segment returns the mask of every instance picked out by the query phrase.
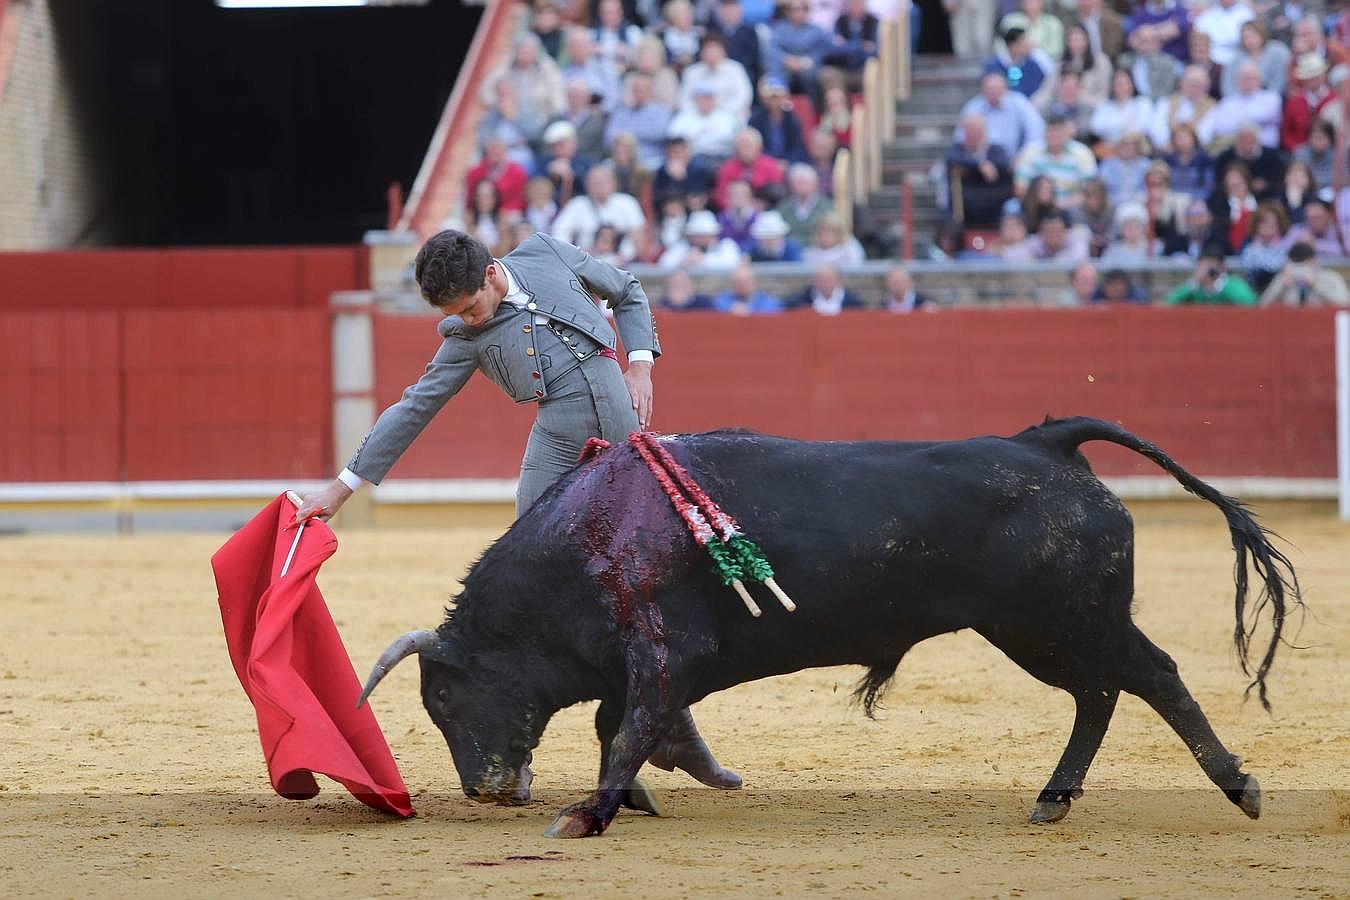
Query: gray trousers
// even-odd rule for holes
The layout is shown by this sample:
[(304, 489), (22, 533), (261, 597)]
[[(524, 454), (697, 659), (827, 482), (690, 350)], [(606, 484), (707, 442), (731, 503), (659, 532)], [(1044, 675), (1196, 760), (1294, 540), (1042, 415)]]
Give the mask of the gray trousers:
[(617, 361), (596, 355), (564, 375), (548, 382), (549, 396), (541, 403), (524, 452), (516, 498), (516, 516), (520, 517), (559, 478), (574, 467), (587, 440), (596, 436), (615, 444), (626, 440), (630, 433), (639, 429), (638, 419)]

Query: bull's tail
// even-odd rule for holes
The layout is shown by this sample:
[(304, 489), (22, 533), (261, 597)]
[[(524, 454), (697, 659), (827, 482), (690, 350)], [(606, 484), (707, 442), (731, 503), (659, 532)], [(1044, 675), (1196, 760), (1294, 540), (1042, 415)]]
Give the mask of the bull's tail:
[[(1266, 680), (1281, 642), (1288, 612), (1291, 607), (1303, 608), (1300, 589), (1292, 563), (1270, 540), (1273, 535), (1260, 525), (1243, 503), (1218, 491), (1188, 472), (1157, 446), (1114, 424), (1097, 419), (1078, 417), (1047, 422), (1022, 434), (1046, 440), (1072, 455), (1082, 443), (1098, 440), (1111, 442), (1145, 456), (1173, 477), (1189, 492), (1209, 501), (1221, 510), (1228, 524), (1236, 556), (1234, 572), (1235, 590), (1235, 616), (1234, 643), (1243, 672), (1253, 678), (1246, 690), (1257, 689), (1262, 706), (1269, 711)], [(1253, 668), (1250, 658), (1251, 645), (1262, 612), (1268, 605), (1271, 611), (1272, 634), (1258, 664)], [(1249, 564), (1261, 582), (1260, 593), (1249, 614), (1247, 601)]]

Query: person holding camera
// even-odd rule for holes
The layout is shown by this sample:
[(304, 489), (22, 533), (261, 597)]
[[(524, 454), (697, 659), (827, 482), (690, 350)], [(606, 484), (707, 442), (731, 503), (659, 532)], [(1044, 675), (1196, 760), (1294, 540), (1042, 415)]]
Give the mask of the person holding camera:
[(1289, 249), (1287, 263), (1274, 278), (1259, 298), (1262, 306), (1295, 306), (1350, 305), (1350, 289), (1343, 278), (1334, 271), (1322, 269), (1316, 259), (1314, 249), (1310, 243), (1296, 242)]
[(1192, 278), (1184, 282), (1167, 294), (1164, 301), (1166, 305), (1228, 305), (1253, 306), (1257, 304), (1257, 296), (1241, 275), (1225, 273), (1225, 248), (1215, 245), (1204, 250), (1199, 258), (1195, 274)]

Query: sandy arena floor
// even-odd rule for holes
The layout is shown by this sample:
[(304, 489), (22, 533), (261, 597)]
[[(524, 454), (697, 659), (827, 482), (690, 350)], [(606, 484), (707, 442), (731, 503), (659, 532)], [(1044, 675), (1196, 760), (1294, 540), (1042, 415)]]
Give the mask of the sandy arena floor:
[[(1272, 680), (1275, 716), (1241, 700), (1243, 681), (1231, 653), (1231, 551), (1218, 511), (1199, 503), (1138, 507), (1138, 620), (1173, 658), (1223, 740), (1262, 781), (1266, 814), (1250, 822), (1208, 783), (1177, 737), (1137, 699), (1124, 696), (1080, 802), (1060, 825), (1031, 827), (1024, 818), (1065, 744), (1073, 713), (1068, 695), (1039, 684), (972, 633), (933, 639), (907, 656), (879, 722), (868, 721), (846, 702), (856, 671), (824, 670), (748, 685), (709, 699), (697, 708), (700, 725), (723, 761), (743, 772), (747, 788), (736, 794), (699, 789), (684, 776), (648, 770), (670, 814), (662, 820), (623, 813), (603, 839), (553, 841), (540, 834), (559, 808), (591, 790), (597, 758), (590, 706), (566, 710), (552, 722), (535, 757), (536, 803), (520, 810), (477, 806), (460, 795), (448, 752), (418, 702), (414, 664), (394, 672), (374, 702), (421, 815), (403, 823), (369, 812), (329, 781), (315, 801), (292, 803), (270, 794), (251, 710), (227, 659), (207, 558), (225, 536), (0, 539), (0, 895), (483, 895), (536, 896), (881, 894), (1146, 896), (1348, 896), (1350, 889), (1350, 531), (1322, 509), (1271, 508), (1268, 522), (1290, 539), (1312, 612), (1301, 636), (1309, 650), (1285, 653)], [(345, 533), (320, 582), (361, 673), (393, 635), (413, 627), (434, 625), (456, 579), (494, 532), (463, 530)]]

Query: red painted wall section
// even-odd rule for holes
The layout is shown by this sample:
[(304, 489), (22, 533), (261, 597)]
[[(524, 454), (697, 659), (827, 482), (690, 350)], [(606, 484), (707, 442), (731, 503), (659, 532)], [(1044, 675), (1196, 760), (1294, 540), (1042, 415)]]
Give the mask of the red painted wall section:
[(368, 288), (368, 254), (362, 246), (275, 249), (103, 250), (30, 253), (0, 253), (0, 310), (50, 309), (233, 308), (325, 308), (332, 291)]
[[(959, 311), (901, 317), (862, 312), (825, 320), (805, 313), (745, 320), (700, 313), (658, 316), (664, 354), (656, 368), (655, 427), (671, 433), (735, 426), (812, 439), (947, 439), (987, 433), (1010, 434), (1050, 416), (1089, 415), (1116, 421), (1159, 445), (1197, 474), (1335, 477), (1333, 314), (1326, 310), (1147, 309)], [(477, 375), (391, 472), (393, 478), (508, 477), (516, 474), (533, 411), (512, 406), (488, 380)], [(377, 403), (390, 404), (418, 376), (438, 345), (434, 316), (377, 318)], [(1147, 460), (1109, 445), (1088, 445), (1086, 452), (1103, 475), (1160, 474)]]

